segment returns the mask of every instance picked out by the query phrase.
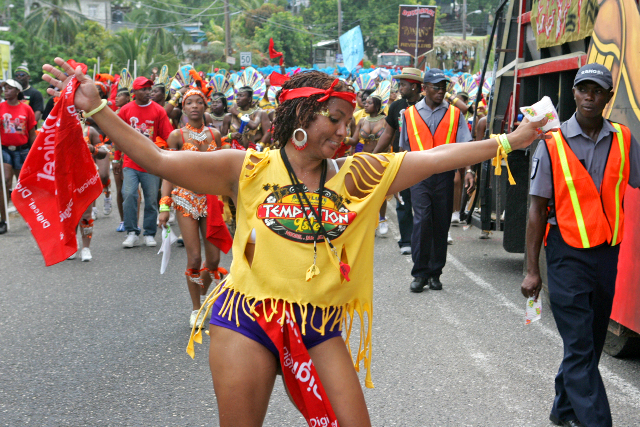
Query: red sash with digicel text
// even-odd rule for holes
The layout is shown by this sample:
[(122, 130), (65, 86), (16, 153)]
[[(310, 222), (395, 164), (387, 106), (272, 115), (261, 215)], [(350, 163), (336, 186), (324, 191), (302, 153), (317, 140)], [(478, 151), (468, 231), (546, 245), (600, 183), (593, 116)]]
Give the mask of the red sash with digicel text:
[[(285, 309), (286, 303), (279, 301), (275, 310), (268, 304), (262, 303), (265, 313), (257, 316), (258, 323), (267, 334), (274, 344), (278, 348), (283, 376), (288, 390), (294, 402), (310, 426), (316, 426), (339, 427), (338, 422), (318, 376), (309, 354), (302, 340), (301, 334), (297, 324), (292, 320), (289, 311)], [(275, 313), (284, 313), (285, 317), (284, 325), (280, 325), (281, 316)]]
[(79, 83), (76, 78), (72, 77), (45, 122), (31, 149), (21, 170), (18, 182), (12, 193), (12, 200), (16, 208), (28, 224), (48, 266), (61, 262), (77, 251), (76, 228), (83, 214), (92, 202), (99, 197), (102, 191), (102, 185), (95, 164), (84, 139), (80, 122), (73, 101)]

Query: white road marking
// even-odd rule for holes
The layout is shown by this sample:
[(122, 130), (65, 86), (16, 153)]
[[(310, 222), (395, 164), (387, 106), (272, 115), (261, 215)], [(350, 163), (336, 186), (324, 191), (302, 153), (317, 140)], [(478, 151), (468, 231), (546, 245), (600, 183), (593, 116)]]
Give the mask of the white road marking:
[[(447, 256), (447, 261), (452, 264), (455, 268), (469, 278), (472, 282), (486, 291), (502, 305), (521, 318), (524, 316), (524, 308), (518, 306), (512, 302), (494, 287), (469, 269), (460, 261), (454, 256), (449, 253)], [(619, 376), (600, 363), (599, 368), (603, 380), (607, 381), (619, 390), (618, 396), (623, 399), (636, 408), (640, 408), (640, 389)], [(562, 340), (557, 331), (546, 326), (537, 321), (529, 327), (536, 327), (547, 337), (557, 344), (562, 345)], [(388, 216), (394, 217), (394, 221), (388, 221), (389, 227), (395, 239), (399, 240), (400, 236), (394, 209), (388, 209)], [(412, 265), (412, 258), (404, 255), (405, 260)]]

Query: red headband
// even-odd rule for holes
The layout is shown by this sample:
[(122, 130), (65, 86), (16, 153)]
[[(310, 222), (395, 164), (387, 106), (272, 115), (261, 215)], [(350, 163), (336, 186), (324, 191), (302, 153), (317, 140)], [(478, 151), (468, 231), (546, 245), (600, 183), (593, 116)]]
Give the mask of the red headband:
[(318, 102), (325, 102), (331, 97), (338, 97), (350, 103), (355, 107), (356, 103), (356, 94), (352, 92), (340, 91), (334, 91), (335, 86), (339, 84), (340, 80), (336, 78), (328, 89), (321, 89), (309, 87), (305, 87), (293, 89), (283, 89), (279, 97), (279, 102), (282, 103), (288, 100), (303, 97), (308, 97), (314, 95), (325, 95), (318, 99)]

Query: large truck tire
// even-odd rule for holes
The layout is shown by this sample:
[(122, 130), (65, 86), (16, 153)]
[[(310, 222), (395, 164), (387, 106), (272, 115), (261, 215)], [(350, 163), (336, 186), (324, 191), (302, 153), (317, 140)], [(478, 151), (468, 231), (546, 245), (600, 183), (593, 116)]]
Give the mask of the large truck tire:
[(608, 330), (604, 347), (604, 351), (608, 354), (614, 357), (621, 358), (640, 356), (640, 337), (634, 336), (627, 336), (623, 335), (619, 336)]

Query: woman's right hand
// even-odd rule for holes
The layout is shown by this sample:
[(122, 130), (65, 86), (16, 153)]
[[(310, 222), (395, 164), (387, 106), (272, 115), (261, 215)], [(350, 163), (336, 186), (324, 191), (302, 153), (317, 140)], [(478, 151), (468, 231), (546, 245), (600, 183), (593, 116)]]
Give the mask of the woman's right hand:
[(509, 143), (514, 150), (527, 148), (535, 139), (548, 139), (552, 136), (541, 133), (540, 129), (548, 122), (548, 118), (543, 118), (541, 121), (531, 122), (525, 117), (515, 131), (507, 135)]
[(80, 85), (75, 94), (74, 101), (74, 105), (78, 110), (91, 111), (100, 106), (101, 99), (93, 81), (86, 75), (82, 73), (79, 66), (74, 70), (71, 65), (64, 61), (62, 58), (56, 57), (54, 62), (64, 70), (62, 72), (54, 66), (49, 64), (43, 66), (44, 71), (51, 74), (43, 74), (43, 80), (56, 87), (56, 90), (50, 88), (46, 90), (50, 95), (54, 95), (56, 91), (62, 92), (74, 74)]
[(164, 228), (167, 226), (170, 215), (170, 212), (160, 212), (158, 215), (158, 224), (159, 228)]

